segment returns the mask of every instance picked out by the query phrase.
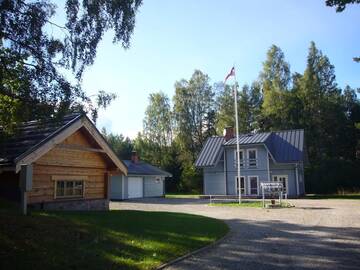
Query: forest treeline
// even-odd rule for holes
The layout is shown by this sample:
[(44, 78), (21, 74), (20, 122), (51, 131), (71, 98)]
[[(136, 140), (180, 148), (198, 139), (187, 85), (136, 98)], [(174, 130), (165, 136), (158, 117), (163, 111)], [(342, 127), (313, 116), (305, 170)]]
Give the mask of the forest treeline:
[[(304, 128), (305, 138), (309, 161), (305, 166), (307, 193), (332, 193), (340, 190), (355, 191), (360, 188), (360, 101), (357, 95), (360, 91), (348, 86), (342, 89), (336, 84), (335, 68), (327, 57), (311, 41), (306, 61), (306, 67), (303, 73), (293, 73), (281, 49), (274, 45), (269, 48), (258, 78), (251, 84), (238, 87), (239, 128), (241, 133)], [(172, 100), (162, 92), (151, 93), (143, 122), (143, 129), (134, 140), (102, 131), (120, 158), (129, 159), (132, 150), (136, 150), (142, 159), (173, 173), (173, 179), (167, 182), (167, 192), (202, 192), (202, 172), (194, 167), (194, 163), (207, 138), (214, 135), (222, 135), (225, 126), (234, 126), (234, 102), (232, 85), (225, 85), (221, 82), (212, 84), (208, 75), (197, 69), (189, 80), (181, 79), (175, 83), (175, 93)]]

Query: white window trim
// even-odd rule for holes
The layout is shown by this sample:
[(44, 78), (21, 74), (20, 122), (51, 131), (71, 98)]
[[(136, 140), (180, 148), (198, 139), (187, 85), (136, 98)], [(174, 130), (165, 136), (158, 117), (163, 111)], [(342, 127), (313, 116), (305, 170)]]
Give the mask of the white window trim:
[[(52, 178), (54, 181), (54, 199), (60, 199), (58, 200), (64, 199), (62, 200), (71, 199), (81, 199), (85, 198), (85, 182), (86, 184), (85, 178), (87, 179), (87, 177), (80, 177), (75, 176), (73, 177), (67, 176), (66, 179), (62, 179), (59, 177), (52, 177)], [(62, 182), (60, 181), (69, 182), (77, 182), (79, 181), (83, 183), (82, 188), (82, 195), (78, 196), (57, 196), (57, 182)]]
[(257, 175), (250, 175), (246, 178), (248, 178), (248, 194), (251, 196), (255, 196), (255, 194), (251, 194), (251, 178), (256, 178), (257, 180), (257, 192), (256, 196), (259, 196), (259, 176)]
[[(246, 159), (245, 157), (245, 153), (244, 149), (240, 149), (239, 152), (240, 154), (241, 152), (243, 156), (242, 163), (243, 163), (241, 167), (240, 165), (240, 168), (245, 168)], [(237, 151), (235, 148), (234, 153), (234, 167), (237, 168)], [(241, 163), (241, 160), (240, 161)]]
[[(248, 149), (247, 150), (247, 168), (257, 168), (258, 166), (258, 150), (255, 148), (250, 148)], [(256, 162), (256, 166), (250, 166), (250, 162), (249, 153), (251, 151), (255, 151), (256, 159), (255, 158)]]
[[(274, 177), (277, 177), (279, 179), (280, 177), (284, 177), (286, 180), (285, 179), (286, 185), (286, 193), (284, 194), (288, 194), (289, 189), (288, 180), (288, 175), (272, 175), (271, 181), (274, 182), (275, 182), (274, 179)], [(277, 182), (279, 182), (278, 180)]]
[[(240, 179), (243, 178), (244, 178), (244, 194), (241, 195), (247, 195), (247, 185), (246, 176), (242, 175), (240, 175)], [(237, 178), (239, 177), (235, 176), (235, 191), (236, 195), (238, 195), (237, 190), (238, 179)]]

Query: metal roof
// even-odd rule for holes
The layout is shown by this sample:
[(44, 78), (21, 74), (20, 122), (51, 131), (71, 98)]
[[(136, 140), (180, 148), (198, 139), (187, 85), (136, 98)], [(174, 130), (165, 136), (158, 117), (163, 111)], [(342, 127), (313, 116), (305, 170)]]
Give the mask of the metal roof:
[[(83, 115), (80, 114), (73, 114), (64, 116), (61, 120), (38, 120), (26, 122), (20, 124), (16, 127), (13, 135), (9, 138), (2, 142), (0, 146), (0, 165), (10, 165), (14, 163), (14, 160), (27, 152), (32, 150), (38, 147), (50, 139), (72, 123), (77, 120)], [(0, 130), (0, 134), (3, 132)]]
[[(239, 134), (239, 141), (240, 145), (264, 144), (268, 149), (277, 163), (288, 163), (304, 161), (304, 129), (298, 129), (296, 130), (292, 130), (256, 133), (252, 134)], [(236, 137), (225, 142), (224, 137), (210, 137), (206, 142), (195, 163), (195, 167), (208, 167), (215, 166), (219, 156), (224, 149), (224, 146), (236, 146)]]
[[(239, 134), (239, 143), (240, 145), (255, 144), (263, 143), (268, 139), (271, 134), (271, 132), (264, 132), (262, 133), (255, 133), (243, 134)], [(235, 137), (225, 142), (224, 146), (225, 145), (236, 145), (236, 137)]]
[(299, 129), (297, 130), (292, 130), (273, 132), (270, 141), (266, 143), (268, 147), (276, 162), (283, 163), (288, 163), (293, 162), (304, 161), (304, 129)]
[(217, 158), (221, 153), (219, 152), (223, 151), (223, 147), (222, 147), (224, 143), (225, 142), (224, 137), (214, 136), (215, 137), (210, 137), (206, 140), (205, 144), (196, 161), (195, 164), (196, 167), (207, 167), (216, 165)]
[(143, 161), (133, 162), (130, 160), (123, 160), (128, 169), (128, 175), (149, 175), (160, 176), (171, 177), (173, 176), (169, 173)]

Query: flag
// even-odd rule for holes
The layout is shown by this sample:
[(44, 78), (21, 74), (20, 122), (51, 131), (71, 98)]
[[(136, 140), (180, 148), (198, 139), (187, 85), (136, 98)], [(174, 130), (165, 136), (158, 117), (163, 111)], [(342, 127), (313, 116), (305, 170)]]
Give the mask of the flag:
[(225, 78), (225, 83), (227, 79), (232, 76), (235, 76), (235, 67), (232, 67), (231, 71), (230, 72)]

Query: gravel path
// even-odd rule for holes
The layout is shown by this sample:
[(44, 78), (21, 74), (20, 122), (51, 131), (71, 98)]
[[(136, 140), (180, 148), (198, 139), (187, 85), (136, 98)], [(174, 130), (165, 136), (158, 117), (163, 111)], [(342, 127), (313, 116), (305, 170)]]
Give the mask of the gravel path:
[(296, 200), (290, 201), (297, 207), (293, 208), (266, 210), (268, 209), (208, 206), (208, 201), (192, 199), (142, 199), (142, 200), (111, 203), (111, 209), (129, 209), (151, 211), (164, 211), (192, 213), (222, 219), (227, 222), (231, 229), (230, 235), (218, 245), (210, 249), (188, 258), (168, 267), (168, 269), (293, 269), (360, 269), (360, 200)]

